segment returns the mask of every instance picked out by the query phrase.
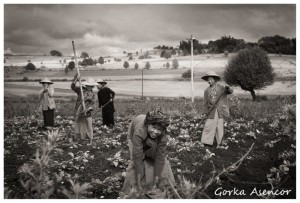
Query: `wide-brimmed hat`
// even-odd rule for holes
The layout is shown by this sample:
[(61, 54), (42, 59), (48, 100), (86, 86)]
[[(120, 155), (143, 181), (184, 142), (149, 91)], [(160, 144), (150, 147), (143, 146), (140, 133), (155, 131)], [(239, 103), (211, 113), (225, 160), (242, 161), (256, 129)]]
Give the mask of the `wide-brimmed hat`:
[(53, 84), (53, 82), (51, 82), (46, 76), (44, 79), (39, 82), (39, 83), (43, 84), (44, 83)]
[(103, 83), (107, 84), (107, 82), (102, 80), (103, 79), (98, 79), (97, 82), (98, 83), (100, 84)]
[(98, 85), (93, 78), (87, 78), (87, 80), (85, 80), (82, 84), (82, 85), (87, 86), (97, 86)]
[(208, 72), (207, 72), (205, 76), (202, 77), (203, 80), (207, 81), (209, 77), (212, 77), (216, 79), (216, 80), (220, 80), (221, 78), (219, 75), (212, 71)]

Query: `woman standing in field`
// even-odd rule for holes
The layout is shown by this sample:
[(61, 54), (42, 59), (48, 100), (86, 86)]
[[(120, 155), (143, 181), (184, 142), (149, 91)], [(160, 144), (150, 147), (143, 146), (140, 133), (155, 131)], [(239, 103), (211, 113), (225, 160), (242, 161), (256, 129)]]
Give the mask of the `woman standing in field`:
[(140, 192), (148, 190), (155, 189), (159, 186), (159, 188), (168, 185), (170, 180), (173, 184), (175, 182), (173, 174), (169, 163), (166, 158), (166, 149), (168, 137), (166, 134), (166, 129), (169, 124), (169, 118), (158, 109), (157, 109), (145, 115), (139, 115), (133, 119), (129, 126), (128, 135), (127, 137), (130, 154), (130, 162), (126, 172), (126, 178), (120, 195), (124, 197), (124, 196), (129, 194), (132, 188), (136, 188)]
[[(223, 85), (216, 83), (222, 78), (214, 72), (209, 72), (201, 78), (209, 83), (209, 87), (205, 90), (204, 95), (204, 101), (203, 106), (204, 112), (204, 116), (208, 116), (203, 130), (201, 141), (203, 144), (212, 145), (216, 137), (217, 144), (217, 148), (219, 148), (223, 137), (224, 132), (223, 119), (225, 117), (229, 117), (229, 108), (227, 98), (227, 94), (231, 94), (233, 91), (231, 87), (227, 85)], [(210, 110), (213, 106), (213, 108), (210, 112)]]
[(54, 112), (56, 107), (55, 102), (53, 97), (54, 95), (54, 88), (50, 87), (50, 85), (54, 83), (47, 78), (42, 79), (39, 83), (43, 85), (43, 89), (39, 91), (39, 99), (41, 103), (40, 105), (40, 109), (41, 109), (43, 113), (44, 123), (44, 128), (51, 127), (55, 126), (54, 125)]
[(96, 82), (101, 85), (100, 86), (98, 93), (98, 96), (99, 108), (102, 108), (102, 113), (103, 125), (109, 126), (113, 126), (115, 124), (114, 121), (114, 113), (115, 111), (114, 104), (113, 100), (115, 96), (115, 92), (110, 89), (111, 88), (106, 87), (107, 82), (104, 81), (100, 79)]
[(76, 92), (78, 96), (75, 107), (76, 111), (75, 120), (75, 134), (76, 132), (75, 138), (76, 138), (80, 135), (80, 139), (85, 140), (86, 138), (86, 134), (90, 139), (90, 144), (92, 144), (93, 135), (92, 116), (91, 114), (93, 110), (95, 102), (96, 102), (96, 97), (93, 91), (93, 89), (97, 84), (93, 78), (89, 78), (84, 82), (82, 83), (82, 87), (84, 99), (85, 109), (83, 107), (82, 103), (82, 99), (80, 87), (76, 86), (77, 81), (79, 81), (80, 77), (76, 74), (73, 81), (71, 85), (71, 89), (75, 92)]

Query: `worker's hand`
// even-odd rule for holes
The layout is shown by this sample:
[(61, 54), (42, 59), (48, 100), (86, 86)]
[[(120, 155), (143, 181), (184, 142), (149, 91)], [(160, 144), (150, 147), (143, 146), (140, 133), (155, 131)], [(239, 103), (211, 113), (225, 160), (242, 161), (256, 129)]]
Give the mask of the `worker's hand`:
[(113, 99), (110, 99), (109, 101), (110, 103), (113, 102)]

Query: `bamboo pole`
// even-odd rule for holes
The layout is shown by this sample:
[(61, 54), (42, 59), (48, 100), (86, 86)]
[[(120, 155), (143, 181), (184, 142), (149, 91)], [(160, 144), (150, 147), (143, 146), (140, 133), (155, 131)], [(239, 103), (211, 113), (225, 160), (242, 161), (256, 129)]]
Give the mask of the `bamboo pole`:
[[(72, 41), (73, 50), (74, 54), (75, 62), (78, 76), (80, 77), (79, 66), (78, 65), (77, 58), (76, 54), (74, 41)], [(80, 89), (81, 93), (81, 98), (83, 110), (85, 110), (85, 107), (84, 96), (82, 87), (81, 78), (79, 80)]]

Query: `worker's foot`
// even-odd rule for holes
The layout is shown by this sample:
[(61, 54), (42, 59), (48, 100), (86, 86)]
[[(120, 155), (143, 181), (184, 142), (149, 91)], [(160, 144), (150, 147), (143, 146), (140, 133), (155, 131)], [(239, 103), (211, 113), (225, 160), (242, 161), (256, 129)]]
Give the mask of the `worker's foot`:
[(216, 148), (218, 149), (221, 148), (220, 144), (219, 146), (218, 144)]

